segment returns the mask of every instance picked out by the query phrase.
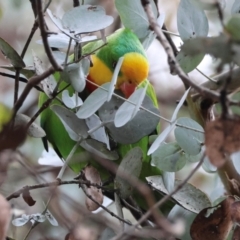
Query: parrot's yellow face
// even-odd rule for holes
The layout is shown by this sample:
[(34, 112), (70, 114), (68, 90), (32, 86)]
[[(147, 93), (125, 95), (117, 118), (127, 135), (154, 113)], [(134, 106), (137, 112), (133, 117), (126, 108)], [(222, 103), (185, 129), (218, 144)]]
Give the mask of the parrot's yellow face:
[[(121, 67), (116, 86), (116, 89), (121, 89), (127, 98), (129, 97), (136, 87), (143, 81), (147, 78), (149, 70), (149, 65), (147, 59), (143, 55), (139, 53), (132, 52), (124, 54), (124, 59)], [(100, 59), (96, 55), (92, 55), (91, 58), (93, 66), (90, 68), (89, 75), (89, 79), (99, 85), (106, 83), (111, 81), (113, 75), (114, 65), (112, 70)]]

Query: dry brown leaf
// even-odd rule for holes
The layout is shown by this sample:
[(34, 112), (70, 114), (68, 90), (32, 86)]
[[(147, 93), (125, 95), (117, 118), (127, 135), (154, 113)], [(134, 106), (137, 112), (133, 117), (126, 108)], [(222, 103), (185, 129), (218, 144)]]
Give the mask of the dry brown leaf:
[(0, 196), (0, 240), (5, 240), (8, 228), (11, 218), (11, 209), (10, 205), (6, 199), (1, 195)]
[(205, 136), (206, 154), (211, 162), (211, 163), (217, 167), (219, 167), (223, 165), (225, 161), (225, 154), (230, 154), (239, 150), (240, 150), (240, 120), (239, 118), (235, 118), (229, 119), (231, 118), (223, 119), (219, 118), (214, 121), (210, 122), (207, 123), (205, 130)]
[(236, 223), (240, 224), (240, 201), (238, 201), (234, 202), (231, 206), (231, 212), (232, 220)]
[(30, 206), (31, 206), (35, 205), (36, 201), (34, 200), (30, 194), (29, 190), (27, 189), (25, 189), (22, 194), (22, 196), (25, 202)]
[[(88, 186), (84, 185), (83, 187), (86, 192), (86, 194), (93, 198), (97, 203), (96, 203), (93, 201), (88, 197), (87, 197), (85, 202), (88, 210), (90, 211), (94, 211), (98, 209), (100, 204), (101, 206), (103, 202), (103, 197), (102, 190), (96, 187), (92, 186)], [(101, 185), (102, 183), (98, 170), (91, 166), (88, 166), (83, 170), (84, 178), (87, 180), (91, 183), (95, 183), (96, 184)]]
[(233, 226), (234, 222), (233, 224), (231, 213), (231, 206), (234, 202), (236, 200), (232, 197), (228, 197), (223, 201), (221, 203), (214, 207), (208, 208), (203, 209), (197, 216), (193, 222), (191, 226), (190, 233), (193, 240), (211, 240), (215, 239), (220, 240), (225, 240)]

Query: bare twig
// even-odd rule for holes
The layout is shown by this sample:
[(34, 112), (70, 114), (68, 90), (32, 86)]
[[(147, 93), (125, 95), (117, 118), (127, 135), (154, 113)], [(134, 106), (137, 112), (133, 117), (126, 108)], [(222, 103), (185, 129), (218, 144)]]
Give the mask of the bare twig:
[(50, 67), (50, 68), (45, 71), (45, 72), (40, 75), (36, 76), (34, 76), (31, 78), (29, 80), (26, 86), (18, 100), (15, 104), (14, 107), (14, 112), (16, 115), (16, 113), (20, 108), (28, 95), (32, 88), (37, 85), (43, 80), (49, 76), (56, 71), (52, 68), (54, 67)]
[(18, 97), (19, 86), (19, 82), (20, 68), (16, 68), (15, 77), (14, 93), (14, 105), (17, 101)]
[(8, 201), (14, 198), (18, 198), (24, 191), (29, 190), (29, 191), (42, 188), (55, 187), (63, 185), (76, 184), (83, 184), (89, 186), (93, 186), (95, 187), (105, 189), (102, 186), (95, 183), (91, 183), (90, 181), (79, 179), (81, 180), (75, 180), (61, 181), (57, 180), (50, 182), (33, 185), (29, 186), (25, 186), (11, 194), (7, 197), (6, 198)]
[[(3, 76), (15, 79), (15, 75), (10, 74), (2, 72), (0, 72), (0, 75)], [(28, 83), (28, 80), (27, 79), (23, 77), (19, 77), (19, 81), (26, 83)], [(42, 92), (44, 91), (38, 86), (34, 86), (35, 89)]]
[(42, 1), (38, 0), (37, 3), (37, 4), (38, 22), (41, 34), (44, 47), (46, 53), (50, 62), (55, 70), (58, 71), (62, 71), (62, 70), (61, 66), (59, 66), (52, 54), (52, 52), (48, 44), (47, 36), (47, 32), (45, 28), (43, 13), (42, 8)]

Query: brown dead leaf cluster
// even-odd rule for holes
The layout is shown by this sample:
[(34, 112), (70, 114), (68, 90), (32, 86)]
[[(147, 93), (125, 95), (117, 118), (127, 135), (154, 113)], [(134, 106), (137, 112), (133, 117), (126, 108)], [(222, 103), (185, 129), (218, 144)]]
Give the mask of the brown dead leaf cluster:
[[(87, 196), (86, 201), (85, 201), (87, 209), (90, 211), (94, 211), (98, 209), (100, 204), (101, 206), (103, 202), (103, 195), (102, 190), (94, 186), (92, 186), (89, 184), (89, 186), (83, 185), (81, 185), (81, 186), (86, 194)], [(82, 179), (89, 181), (90, 184), (91, 183), (96, 184), (100, 186), (102, 183), (98, 170), (93, 167), (89, 165), (83, 170), (81, 175)], [(95, 202), (90, 199), (91, 198), (96, 201)]]
[[(234, 197), (229, 196), (226, 199), (216, 206), (203, 209), (197, 216), (193, 222), (190, 231), (191, 236), (193, 240), (214, 240), (212, 239), (224, 240), (226, 239), (234, 224), (235, 223), (240, 223), (240, 201), (235, 201)], [(236, 227), (234, 231), (234, 237), (236, 237), (232, 239), (238, 240), (240, 239), (239, 232), (239, 227)]]
[(240, 119), (238, 118), (219, 118), (214, 121), (208, 122), (205, 129), (205, 136), (206, 154), (211, 162), (211, 163), (217, 167), (219, 167), (223, 165), (226, 159), (225, 155), (228, 154), (232, 154), (232, 153), (240, 150)]

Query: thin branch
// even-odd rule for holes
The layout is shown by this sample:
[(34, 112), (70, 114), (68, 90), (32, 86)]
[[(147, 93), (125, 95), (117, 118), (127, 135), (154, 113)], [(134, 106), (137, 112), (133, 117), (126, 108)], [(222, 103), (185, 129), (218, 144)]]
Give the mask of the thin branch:
[[(15, 76), (14, 75), (2, 72), (0, 72), (0, 75), (3, 76), (15, 79)], [(19, 81), (26, 83), (28, 83), (28, 80), (27, 79), (23, 77), (19, 77)], [(35, 89), (42, 92), (44, 91), (38, 86), (34, 86)]]
[(48, 68), (45, 72), (40, 75), (31, 77), (28, 82), (21, 95), (18, 100), (14, 106), (14, 114), (16, 114), (18, 110), (19, 110), (29, 93), (33, 87), (37, 85), (43, 80), (55, 72), (55, 69), (54, 71), (53, 67)]
[(37, 1), (37, 5), (38, 21), (38, 22), (41, 34), (44, 47), (46, 53), (50, 62), (55, 70), (58, 71), (62, 71), (62, 68), (58, 64), (53, 56), (52, 52), (48, 44), (47, 36), (47, 32), (45, 28), (44, 18), (42, 8), (42, 2), (43, 1), (39, 0)]
[(48, 108), (51, 103), (54, 99), (58, 100), (60, 100), (56, 97), (67, 88), (71, 85), (69, 83), (68, 85), (64, 87), (64, 88), (57, 92), (53, 92), (52, 97), (53, 98), (48, 98), (42, 105), (30, 120), (27, 124), (26, 127), (27, 130), (30, 126), (37, 118), (46, 108)]
[(16, 103), (18, 98), (19, 84), (20, 69), (21, 68), (16, 68), (15, 77), (14, 93), (14, 106), (15, 104)]
[(27, 185), (25, 186), (11, 194), (5, 199), (8, 200), (8, 201), (14, 198), (18, 198), (23, 192), (27, 190), (29, 191), (42, 188), (55, 187), (63, 185), (76, 184), (83, 184), (89, 186), (93, 186), (95, 187), (105, 189), (102, 186), (95, 183), (91, 183), (90, 181), (84, 180), (73, 180), (63, 181), (55, 180), (55, 181), (44, 183), (29, 186)]

